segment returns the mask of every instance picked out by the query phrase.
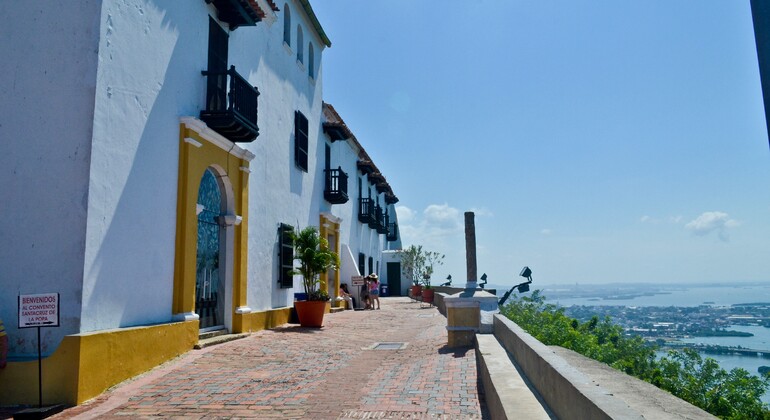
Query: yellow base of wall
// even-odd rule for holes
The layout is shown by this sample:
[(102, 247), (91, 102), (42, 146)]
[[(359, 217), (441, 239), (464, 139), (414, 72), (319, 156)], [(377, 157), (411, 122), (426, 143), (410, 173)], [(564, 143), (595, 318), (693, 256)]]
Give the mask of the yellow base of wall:
[(264, 311), (241, 314), (235, 314), (233, 320), (233, 332), (238, 333), (253, 332), (273, 328), (288, 323), (290, 318), (292, 308), (286, 307)]
[[(53, 404), (78, 405), (99, 395), (110, 387), (153, 368), (192, 349), (198, 341), (198, 321), (183, 322), (141, 327), (135, 327), (66, 336), (54, 354), (42, 360), (43, 382), (43, 404)], [(38, 361), (9, 362), (5, 369), (0, 369), (0, 406), (33, 405), (38, 404)], [(244, 314), (235, 314), (233, 320), (233, 333), (250, 332), (273, 328), (288, 323), (292, 308), (287, 307)]]
[[(42, 361), (43, 383), (43, 404), (62, 403), (68, 405), (77, 405), (97, 396), (112, 386), (148, 370), (172, 358), (189, 351), (198, 340), (198, 321), (183, 322), (143, 327), (135, 327), (66, 336), (56, 351)], [(38, 361), (9, 362), (5, 369), (0, 369), (0, 405), (36, 405), (38, 401)]]

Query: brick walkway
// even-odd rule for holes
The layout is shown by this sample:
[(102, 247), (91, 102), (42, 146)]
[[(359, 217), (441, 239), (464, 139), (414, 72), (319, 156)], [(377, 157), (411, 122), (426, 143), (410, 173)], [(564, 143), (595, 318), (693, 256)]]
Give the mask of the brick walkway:
[[(375, 311), (348, 311), (327, 315), (323, 329), (307, 329), (291, 324), (253, 334), (247, 338), (188, 353), (144, 375), (118, 386), (88, 403), (68, 410), (52, 418), (147, 418), (151, 417), (206, 418), (223, 418), (402, 419), (480, 419), (489, 417), (477, 379), (474, 349), (446, 349), (446, 319), (434, 308), (421, 308), (420, 304), (405, 298), (381, 298), (382, 309)], [(391, 344), (382, 349), (372, 348), (378, 343), (406, 343), (404, 348)]]

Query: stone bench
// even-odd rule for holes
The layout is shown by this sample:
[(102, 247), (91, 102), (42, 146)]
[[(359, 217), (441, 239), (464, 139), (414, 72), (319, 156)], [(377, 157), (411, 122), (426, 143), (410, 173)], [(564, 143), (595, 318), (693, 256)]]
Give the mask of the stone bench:
[(488, 409), (492, 419), (551, 419), (552, 417), (523, 378), (505, 350), (493, 334), (476, 334), (476, 354), (479, 365), (479, 375), (483, 385)]

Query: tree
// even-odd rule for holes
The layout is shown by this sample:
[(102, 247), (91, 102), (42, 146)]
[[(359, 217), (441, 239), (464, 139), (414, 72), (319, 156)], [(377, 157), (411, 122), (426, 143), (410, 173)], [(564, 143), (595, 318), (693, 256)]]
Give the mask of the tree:
[(398, 252), (401, 258), (402, 273), (411, 281), (414, 286), (418, 285), (422, 282), (425, 283), (426, 287), (430, 287), (430, 278), (434, 271), (434, 266), (443, 264), (444, 255), (437, 252), (423, 250), (423, 245), (410, 245), (409, 247)]

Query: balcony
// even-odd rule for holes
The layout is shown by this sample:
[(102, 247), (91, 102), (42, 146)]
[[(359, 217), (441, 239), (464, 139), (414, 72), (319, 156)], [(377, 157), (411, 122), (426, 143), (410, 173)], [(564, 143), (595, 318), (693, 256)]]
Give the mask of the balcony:
[(203, 75), (207, 77), (207, 94), (206, 109), (200, 112), (200, 117), (210, 128), (234, 142), (251, 142), (259, 135), (259, 129), (257, 124), (258, 108), (258, 100), (259, 92), (257, 88), (251, 85), (235, 71), (235, 67), (231, 66), (229, 70), (216, 72), (212, 71), (202, 71)]
[(374, 201), (370, 198), (360, 198), (359, 207), (359, 213), (358, 217), (360, 222), (363, 223), (369, 224), (370, 227), (376, 226), (377, 221), (375, 209), (375, 205)]
[(398, 239), (398, 224), (394, 222), (392, 223), (388, 223), (387, 234), (386, 236), (386, 240), (390, 242), (397, 241)]
[(345, 204), (349, 199), (347, 191), (348, 185), (348, 175), (341, 168), (335, 169), (325, 169), (325, 181), (324, 198), (331, 204)]
[(245, 0), (206, 0), (206, 3), (213, 3), (217, 10), (217, 19), (228, 24), (231, 31), (241, 26), (254, 26), (266, 16), (264, 11), (260, 8), (256, 2)]
[(385, 211), (378, 205), (376, 207), (376, 211), (378, 223), (375, 227), (376, 231), (380, 234), (387, 234), (388, 230), (388, 223), (389, 217)]

